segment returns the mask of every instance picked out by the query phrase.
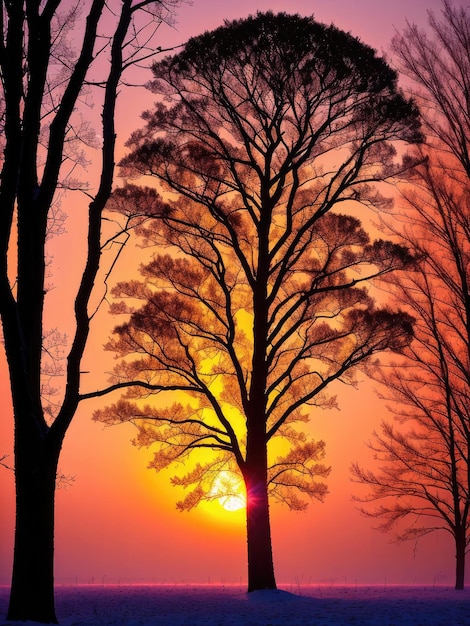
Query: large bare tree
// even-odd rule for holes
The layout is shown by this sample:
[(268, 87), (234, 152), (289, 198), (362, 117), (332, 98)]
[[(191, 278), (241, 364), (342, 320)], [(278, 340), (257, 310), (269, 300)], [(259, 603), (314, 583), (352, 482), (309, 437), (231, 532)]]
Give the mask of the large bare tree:
[[(375, 307), (365, 288), (370, 279), (404, 266), (410, 259), (406, 249), (386, 241), (371, 241), (357, 219), (337, 211), (348, 200), (379, 207), (383, 200), (373, 184), (393, 176), (402, 165), (395, 162), (394, 141), (411, 142), (420, 139), (416, 108), (397, 91), (394, 72), (372, 50), (344, 32), (295, 15), (265, 13), (234, 22), (189, 41), (182, 52), (154, 65), (151, 89), (158, 97), (155, 109), (144, 114), (148, 124), (128, 142), (133, 151), (123, 162), (125, 175), (150, 176), (175, 196), (148, 228), (139, 230), (149, 244), (166, 246), (170, 254), (158, 256), (143, 269), (144, 281), (119, 284), (114, 293), (131, 300), (114, 308), (130, 316), (109, 346), (125, 359), (116, 369), (116, 384), (139, 378), (147, 389), (130, 391), (128, 397), (95, 415), (109, 424), (132, 420), (138, 427), (140, 444), (156, 444), (155, 470), (205, 447), (219, 453), (176, 482), (194, 488), (181, 506), (190, 507), (209, 494), (214, 469), (226, 465), (243, 475), (247, 496), (248, 589), (275, 588), (268, 500), (268, 490), (295, 507), (300, 505), (299, 493), (322, 498), (326, 489), (314, 479), (327, 475), (326, 467), (319, 465), (324, 445), (310, 441), (300, 427), (313, 407), (327, 403), (327, 387), (335, 380), (351, 382), (353, 368), (381, 350), (399, 350), (410, 339), (411, 325), (408, 315)], [(159, 202), (155, 191), (127, 188), (115, 195), (114, 209)], [(178, 405), (172, 405), (168, 391), (178, 394)], [(144, 403), (152, 389), (161, 395)], [(275, 438), (285, 441), (276, 452)], [(135, 311), (132, 302), (144, 301)]]
[[(15, 425), (16, 522), (13, 572), (8, 619), (56, 622), (53, 588), (54, 500), (58, 458), (64, 438), (81, 398), (80, 371), (93, 313), (88, 306), (98, 272), (103, 244), (101, 230), (103, 210), (110, 194), (113, 181), (116, 137), (115, 107), (123, 70), (155, 53), (155, 30), (171, 16), (170, 10), (178, 4), (177, 0), (140, 0), (69, 2), (58, 0), (3, 0), (0, 9), (1, 31), (0, 49), (2, 146), (0, 192), (0, 311), (5, 349), (9, 368)], [(88, 189), (88, 233), (85, 240), (75, 242), (85, 253), (86, 261), (75, 300), (74, 332), (66, 359), (62, 398), (52, 416), (43, 393), (44, 340), (48, 332), (44, 327), (44, 311), (47, 300), (46, 270), (48, 237), (57, 213), (57, 193), (63, 186), (75, 187), (75, 182), (63, 181), (75, 168), (86, 139), (87, 124), (79, 117), (80, 99), (86, 89), (92, 89), (90, 74), (96, 64), (102, 75), (99, 85), (100, 96), (102, 125), (96, 134), (102, 136), (96, 167), (99, 181), (96, 190)], [(77, 42), (77, 53), (69, 46), (72, 40)]]
[(428, 135), (428, 144), (421, 154), (425, 158), (403, 193), (400, 213), (395, 215), (404, 225), (400, 230), (405, 242), (421, 260), (415, 272), (397, 279), (393, 291), (397, 300), (416, 317), (415, 340), (405, 351), (405, 358), (398, 366), (383, 370), (381, 378), (397, 424), (385, 421), (379, 434), (375, 433), (370, 445), (380, 465), (377, 471), (365, 470), (356, 463), (353, 467), (354, 478), (370, 486), (370, 493), (361, 499), (371, 503), (364, 507), (367, 514), (384, 520), (379, 528), (386, 531), (397, 525), (399, 539), (414, 539), (436, 530), (444, 530), (452, 536), (456, 559), (455, 587), (463, 590), (465, 579), (465, 558), (470, 538), (470, 283), (470, 179), (469, 156), (470, 134), (470, 12), (445, 1), (440, 21), (431, 12), (429, 20), (431, 35), (410, 24), (404, 35), (395, 37), (394, 46), (401, 68), (414, 85), (413, 91), (422, 108), (423, 123)]

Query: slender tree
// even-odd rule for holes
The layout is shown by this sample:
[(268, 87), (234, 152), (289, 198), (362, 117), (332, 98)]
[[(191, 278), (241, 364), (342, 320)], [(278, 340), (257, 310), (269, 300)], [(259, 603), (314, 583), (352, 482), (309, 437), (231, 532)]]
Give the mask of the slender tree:
[[(93, 314), (89, 305), (100, 263), (103, 243), (101, 233), (102, 213), (113, 186), (115, 138), (115, 105), (123, 70), (154, 53), (153, 40), (156, 28), (170, 16), (169, 9), (177, 5), (177, 1), (121, 0), (113, 13), (105, 0), (92, 0), (86, 3), (55, 0), (28, 0), (12, 2), (1, 1), (0, 15), (2, 35), (0, 42), (2, 152), (2, 168), (0, 184), (0, 312), (10, 377), (15, 425), (16, 524), (13, 572), (8, 619), (56, 622), (53, 587), (54, 498), (58, 460), (63, 440), (80, 400), (80, 368)], [(86, 250), (86, 261), (75, 301), (75, 330), (67, 356), (62, 400), (51, 415), (49, 403), (43, 392), (44, 339), (47, 333), (44, 327), (44, 310), (47, 299), (46, 270), (46, 241), (56, 214), (58, 190), (67, 185), (63, 178), (76, 166), (86, 127), (77, 115), (82, 93), (91, 88), (90, 71), (96, 63), (107, 73), (100, 84), (102, 91), (101, 161), (99, 165), (99, 183), (95, 193), (89, 190), (88, 233), (83, 245)], [(79, 48), (76, 56), (70, 46), (71, 30)], [(84, 13), (87, 18), (81, 23), (77, 22)]]
[[(139, 229), (147, 242), (170, 249), (143, 268), (144, 281), (118, 284), (114, 295), (132, 299), (114, 308), (130, 316), (109, 346), (125, 359), (116, 368), (115, 383), (137, 379), (160, 396), (145, 406), (140, 389), (129, 391), (128, 397), (94, 415), (108, 424), (132, 420), (139, 428), (138, 443), (158, 446), (153, 465), (157, 470), (204, 447), (219, 453), (174, 482), (194, 488), (180, 506), (187, 509), (209, 494), (213, 471), (227, 465), (242, 474), (247, 494), (248, 589), (275, 588), (268, 500), (269, 486), (279, 498), (299, 507), (302, 493), (322, 498), (326, 487), (316, 484), (315, 476), (326, 477), (327, 469), (319, 464), (324, 444), (312, 442), (299, 427), (313, 406), (328, 404), (327, 388), (335, 379), (351, 383), (353, 368), (381, 350), (400, 350), (411, 337), (411, 321), (407, 314), (376, 308), (365, 287), (368, 280), (404, 266), (410, 259), (406, 250), (387, 241), (371, 242), (357, 219), (336, 211), (346, 199), (379, 206), (383, 200), (371, 183), (392, 177), (402, 166), (394, 163), (394, 140), (408, 142), (420, 139), (416, 108), (397, 91), (394, 72), (372, 50), (348, 34), (300, 16), (268, 13), (233, 22), (189, 41), (182, 52), (154, 65), (151, 89), (159, 98), (154, 110), (145, 113), (146, 127), (135, 133), (129, 143), (132, 152), (122, 163), (125, 175), (150, 175), (176, 196), (148, 228)], [(132, 202), (133, 187), (117, 193), (115, 209)], [(186, 393), (188, 403), (168, 404), (166, 393)], [(285, 443), (277, 451), (273, 441), (280, 438)], [(141, 308), (133, 310), (131, 302), (144, 301)]]
[(465, 579), (465, 557), (470, 538), (469, 506), (470, 502), (470, 301), (469, 293), (470, 231), (469, 209), (470, 173), (468, 154), (470, 123), (470, 15), (467, 9), (453, 7), (450, 2), (444, 1), (441, 21), (430, 13), (431, 36), (410, 24), (404, 35), (395, 37), (394, 48), (404, 73), (414, 81), (414, 93), (422, 107), (423, 122), (428, 136), (428, 145), (422, 154), (426, 159), (416, 171), (412, 180), (413, 186), (405, 189), (399, 218), (406, 225), (400, 230), (406, 244), (422, 260), (414, 273), (399, 276), (393, 289), (397, 301), (416, 317), (415, 340), (405, 351), (403, 360), (398, 366), (385, 369), (380, 377), (397, 423), (384, 422), (380, 434), (374, 433), (370, 446), (381, 466), (377, 471), (365, 470), (355, 463), (353, 471), (354, 478), (370, 486), (370, 493), (360, 500), (380, 503), (365, 507), (365, 513), (383, 520), (379, 528), (387, 532), (397, 524), (399, 539), (414, 539), (436, 530), (446, 530), (453, 538), (456, 560), (455, 587), (463, 590)]
[(387, 532), (397, 525), (399, 540), (414, 540), (436, 530), (445, 530), (451, 534), (455, 548), (456, 564), (455, 587), (463, 590), (465, 577), (465, 557), (470, 537), (469, 505), (470, 501), (470, 332), (470, 305), (468, 285), (468, 261), (470, 257), (468, 185), (456, 185), (440, 168), (432, 170), (429, 163), (420, 167), (421, 192), (407, 195), (410, 206), (409, 218), (413, 225), (407, 238), (408, 244), (422, 257), (419, 267), (410, 275), (396, 280), (392, 288), (397, 301), (416, 316), (415, 337), (398, 364), (383, 369), (379, 379), (384, 385), (383, 395), (388, 401), (397, 425), (385, 420), (369, 444), (380, 467), (375, 471), (364, 469), (357, 463), (353, 465), (353, 478), (370, 487), (369, 494), (358, 499), (369, 504), (362, 508), (364, 514), (384, 520), (377, 528)]

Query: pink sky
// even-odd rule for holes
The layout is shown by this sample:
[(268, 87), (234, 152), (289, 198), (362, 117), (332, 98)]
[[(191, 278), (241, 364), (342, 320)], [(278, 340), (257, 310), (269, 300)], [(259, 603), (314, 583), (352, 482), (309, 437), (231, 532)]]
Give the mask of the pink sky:
[(377, 0), (291, 0), (287, 2), (283, 0), (274, 1), (264, 0), (238, 0), (234, 2), (224, 2), (216, 0), (193, 0), (191, 4), (180, 9), (175, 28), (176, 32), (170, 39), (179, 44), (178, 34), (185, 38), (219, 26), (226, 19), (233, 19), (268, 10), (314, 16), (317, 20), (328, 24), (332, 22), (338, 27), (350, 32), (378, 50), (387, 50), (389, 41), (396, 29), (401, 30), (405, 24), (406, 20), (422, 24), (426, 23), (428, 9), (438, 12), (442, 3), (436, 0), (396, 0), (392, 2), (384, 2)]
[[(246, 546), (243, 513), (230, 513), (215, 504), (182, 515), (175, 510), (175, 503), (182, 495), (168, 484), (172, 472), (157, 474), (146, 469), (152, 452), (131, 447), (132, 427), (124, 426), (106, 430), (91, 421), (92, 405), (82, 405), (66, 438), (60, 465), (62, 472), (76, 476), (73, 486), (57, 494), (56, 582), (238, 582), (246, 579)], [(386, 413), (385, 407), (373, 394), (371, 386), (365, 383), (359, 389), (340, 393), (340, 411), (323, 412), (312, 418), (311, 427), (317, 438), (323, 438), (327, 444), (327, 462), (334, 467), (328, 482), (330, 492), (324, 504), (313, 504), (306, 513), (293, 513), (277, 506), (272, 507), (274, 557), (278, 581), (284, 583), (334, 581), (342, 583), (452, 583), (454, 567), (453, 551), (450, 536), (435, 534), (421, 541), (415, 553), (411, 544), (390, 544), (391, 537), (372, 530), (370, 521), (361, 517), (351, 501), (351, 493), (358, 488), (348, 480), (351, 461), (360, 459), (367, 463), (367, 450), (364, 443)], [(232, 2), (194, 0), (193, 5), (180, 8), (175, 30), (161, 29), (162, 47), (178, 44), (192, 35), (217, 27), (225, 18), (232, 19), (268, 9), (315, 16), (319, 21), (335, 24), (385, 53), (395, 29), (401, 29), (407, 19), (425, 25), (427, 7), (439, 11), (440, 3), (435, 0), (422, 1), (332, 0), (277, 2), (240, 0)], [(13, 475), (0, 467), (0, 585), (9, 583), (12, 556), (13, 516)], [(54, 278), (58, 290), (51, 297), (51, 317), (57, 325), (69, 312), (60, 290), (63, 278), (68, 283), (67, 269), (77, 230), (71, 217), (67, 225), (69, 233), (57, 245)], [(148, 93), (133, 91), (132, 99), (120, 101), (119, 138), (123, 143), (131, 131), (140, 126), (139, 115), (152, 101)], [(2, 401), (2, 419), (0, 423), (0, 453), (11, 453), (12, 425), (5, 363), (0, 357), (0, 397)], [(106, 379), (103, 369), (112, 367), (111, 354), (96, 372), (97, 346), (100, 353), (112, 323), (108, 316), (92, 338), (95, 351), (89, 354), (89, 368), (97, 378)]]

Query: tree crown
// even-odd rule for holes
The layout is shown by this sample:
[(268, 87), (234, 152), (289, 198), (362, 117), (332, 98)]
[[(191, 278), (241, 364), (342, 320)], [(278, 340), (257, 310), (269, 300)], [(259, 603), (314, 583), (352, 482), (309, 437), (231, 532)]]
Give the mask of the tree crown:
[[(143, 405), (139, 389), (128, 393), (130, 400), (96, 415), (105, 422), (132, 421), (139, 424), (140, 443), (159, 443), (154, 466), (160, 468), (202, 446), (220, 451), (224, 460), (230, 453), (242, 472), (249, 466), (251, 438), (257, 437), (264, 447), (276, 435), (291, 444), (293, 449), (270, 461), (273, 470), (285, 501), (292, 486), (312, 496), (323, 492), (307, 488), (316, 472), (326, 474), (316, 462), (324, 448), (307, 441), (297, 427), (306, 421), (311, 406), (332, 405), (325, 392), (333, 380), (353, 381), (352, 369), (382, 349), (400, 350), (413, 335), (410, 316), (376, 307), (365, 289), (368, 280), (406, 265), (412, 260), (407, 250), (388, 241), (371, 241), (357, 218), (339, 213), (338, 204), (349, 200), (378, 206), (385, 201), (371, 184), (386, 179), (396, 172), (394, 140), (420, 140), (416, 107), (396, 90), (396, 76), (372, 50), (349, 35), (299, 16), (265, 13), (231, 23), (189, 41), (182, 52), (154, 65), (151, 89), (160, 97), (153, 110), (144, 114), (147, 126), (133, 134), (129, 144), (133, 152), (121, 162), (128, 176), (152, 175), (169, 192), (167, 209), (139, 231), (148, 243), (167, 247), (170, 255), (159, 254), (141, 270), (145, 279), (117, 285), (114, 294), (125, 299), (113, 310), (130, 315), (129, 321), (116, 329), (116, 339), (108, 346), (126, 358), (116, 370), (116, 380), (140, 378), (148, 392), (183, 391), (193, 398), (185, 406)], [(188, 475), (188, 483), (200, 481), (209, 466)], [(157, 192), (148, 189), (148, 204), (155, 207)], [(143, 202), (141, 193), (132, 201), (132, 191), (121, 192), (132, 202)], [(135, 301), (144, 302), (141, 308), (133, 309)]]

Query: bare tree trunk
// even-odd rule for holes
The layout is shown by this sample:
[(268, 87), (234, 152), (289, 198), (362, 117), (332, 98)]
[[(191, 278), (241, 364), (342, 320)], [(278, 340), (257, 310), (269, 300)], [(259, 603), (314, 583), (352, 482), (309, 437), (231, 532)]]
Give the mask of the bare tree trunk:
[(266, 480), (257, 480), (253, 477), (247, 486), (247, 538), (248, 560), (248, 592), (263, 589), (276, 589), (273, 560), (270, 525), (269, 507)]
[(465, 586), (465, 565), (466, 553), (465, 528), (459, 528), (456, 533), (455, 537), (456, 559), (456, 567), (455, 590), (464, 590)]
[(58, 460), (63, 437), (50, 430), (44, 419), (40, 396), (35, 387), (34, 368), (29, 367), (30, 353), (28, 339), (22, 329), (22, 325), (18, 323), (19, 313), (11, 293), (5, 289), (2, 318), (6, 351), (10, 377), (15, 424), (15, 478), (16, 498), (15, 543), (10, 600), (7, 618), (11, 620), (29, 620), (56, 623), (53, 583), (54, 533), (54, 508), (55, 486)]
[(50, 437), (43, 438), (42, 441), (28, 442), (18, 445), (18, 435), (16, 441), (16, 515), (15, 544), (11, 591), (7, 619), (14, 620), (30, 620), (57, 624), (55, 609), (53, 568), (54, 554), (54, 510), (55, 488), (58, 458), (61, 446), (55, 443), (52, 449)]
[(276, 589), (273, 561), (267, 483), (268, 475), (266, 425), (266, 391), (268, 370), (266, 361), (267, 339), (269, 332), (268, 316), (269, 308), (268, 301), (269, 265), (270, 261), (269, 248), (269, 217), (273, 208), (268, 191), (262, 194), (265, 211), (258, 227), (258, 256), (257, 283), (253, 291), (253, 309), (254, 313), (253, 338), (252, 375), (249, 406), (247, 408), (247, 433), (246, 464), (244, 470), (247, 499), (248, 590)]
[(248, 592), (263, 589), (276, 589), (273, 560), (268, 496), (267, 483), (267, 450), (265, 438), (265, 427), (264, 420), (255, 420), (248, 432), (247, 441), (247, 455), (243, 473), (246, 487), (247, 499), (246, 515), (247, 523), (248, 577)]
[(34, 392), (34, 385), (30, 384), (29, 376), (30, 368), (26, 367), (24, 355), (26, 351), (20, 326), (15, 324), (14, 310), (13, 315), (5, 314), (3, 318), (5, 333), (5, 346), (10, 373), (13, 406), (15, 418), (15, 473), (16, 507), (14, 555), (9, 607), (6, 619), (50, 623), (57, 623), (54, 595), (54, 533), (56, 479), (58, 462), (66, 428), (59, 429), (55, 423), (49, 427), (44, 419), (40, 395)]

